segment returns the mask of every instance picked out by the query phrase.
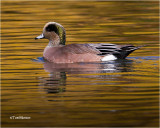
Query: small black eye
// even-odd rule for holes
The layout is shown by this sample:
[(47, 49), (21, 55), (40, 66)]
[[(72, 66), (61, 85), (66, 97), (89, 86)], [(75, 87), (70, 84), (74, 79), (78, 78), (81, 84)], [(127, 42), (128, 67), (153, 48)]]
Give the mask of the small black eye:
[(56, 25), (52, 24), (50, 24), (46, 27), (46, 31), (50, 32), (53, 31), (56, 33), (58, 33), (58, 29), (57, 29)]

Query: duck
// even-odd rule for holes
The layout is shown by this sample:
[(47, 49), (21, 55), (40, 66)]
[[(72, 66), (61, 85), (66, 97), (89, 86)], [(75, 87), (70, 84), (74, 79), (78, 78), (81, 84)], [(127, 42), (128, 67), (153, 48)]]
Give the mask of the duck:
[(35, 40), (40, 39), (48, 39), (49, 41), (48, 45), (45, 48), (43, 54), (43, 58), (47, 61), (55, 63), (69, 63), (88, 62), (94, 62), (107, 61), (120, 59), (124, 59), (131, 53), (136, 50), (140, 48), (142, 46), (136, 46), (128, 44), (126, 45), (121, 45), (109, 43), (97, 43), (77, 44), (71, 44), (65, 45), (66, 41), (66, 32), (64, 27), (60, 24), (56, 22), (49, 22), (44, 25), (44, 26), (42, 34), (36, 37)]

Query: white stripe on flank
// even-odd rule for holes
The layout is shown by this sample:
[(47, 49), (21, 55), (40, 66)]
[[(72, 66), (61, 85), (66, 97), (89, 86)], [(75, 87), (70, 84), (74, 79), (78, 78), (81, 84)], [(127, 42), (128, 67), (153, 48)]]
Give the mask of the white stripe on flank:
[(117, 58), (113, 55), (108, 55), (104, 57), (100, 60), (105, 61), (116, 60)]

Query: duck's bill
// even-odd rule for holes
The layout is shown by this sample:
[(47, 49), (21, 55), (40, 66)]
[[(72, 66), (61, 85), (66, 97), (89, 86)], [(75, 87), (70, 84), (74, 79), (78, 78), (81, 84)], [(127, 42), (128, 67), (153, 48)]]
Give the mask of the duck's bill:
[(39, 36), (35, 38), (35, 40), (40, 39), (41, 39), (45, 38), (43, 34), (39, 35)]

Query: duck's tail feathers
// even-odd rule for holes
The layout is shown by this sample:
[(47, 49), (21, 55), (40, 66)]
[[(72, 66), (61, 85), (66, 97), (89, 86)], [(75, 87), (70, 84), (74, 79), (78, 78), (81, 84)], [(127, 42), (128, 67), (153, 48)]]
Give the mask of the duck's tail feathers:
[(113, 53), (117, 58), (124, 59), (131, 53), (136, 50), (142, 47), (147, 46), (145, 45), (140, 46), (126, 45), (120, 45), (119, 50), (116, 50), (118, 51)]
[(138, 49), (146, 45), (139, 46), (135, 46), (127, 44), (129, 45), (118, 45), (114, 44), (102, 43), (97, 44), (91, 43), (87, 45), (91, 46), (94, 50), (95, 49), (99, 51), (99, 55), (98, 53), (99, 56), (103, 56), (103, 57), (107, 55), (113, 55), (117, 58), (121, 59), (125, 59), (129, 54)]

